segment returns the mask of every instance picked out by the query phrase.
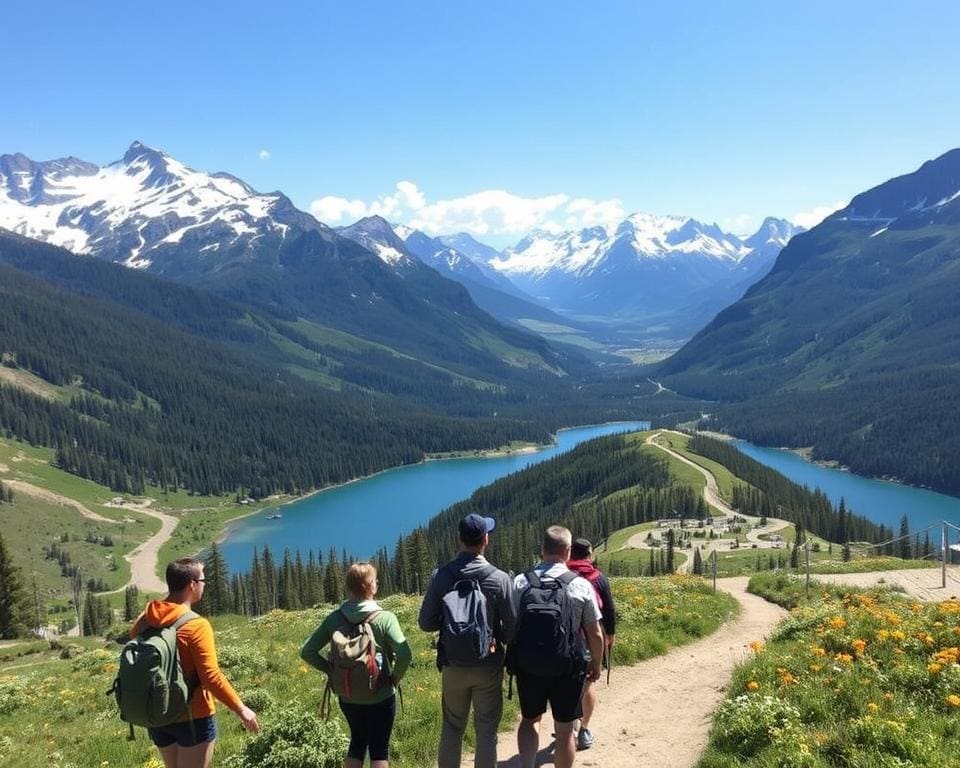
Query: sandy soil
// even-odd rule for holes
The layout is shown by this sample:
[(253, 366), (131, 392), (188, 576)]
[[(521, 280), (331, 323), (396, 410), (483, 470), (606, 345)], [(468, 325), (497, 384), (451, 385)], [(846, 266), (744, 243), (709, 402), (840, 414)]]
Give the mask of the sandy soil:
[(919, 600), (926, 601), (938, 601), (952, 599), (960, 599), (960, 575), (956, 566), (947, 566), (946, 589), (943, 585), (942, 569), (918, 569), (849, 574), (817, 574), (813, 576), (815, 580), (868, 588), (875, 586), (898, 586), (904, 589), (906, 593)]
[[(578, 753), (575, 765), (599, 768), (692, 768), (706, 745), (712, 714), (722, 699), (734, 667), (751, 653), (749, 643), (763, 638), (787, 614), (784, 610), (746, 592), (747, 578), (718, 579), (718, 587), (732, 594), (742, 605), (742, 613), (708, 637), (632, 667), (614, 668), (610, 688), (600, 682), (598, 704), (590, 727), (596, 740), (592, 749)], [(501, 768), (519, 768), (514, 730), (500, 733), (498, 750)], [(541, 748), (536, 765), (552, 765), (552, 720), (547, 712), (541, 726)], [(472, 755), (461, 763), (464, 768), (472, 765)]]
[(119, 521), (105, 517), (94, 512), (79, 502), (49, 490), (41, 488), (20, 480), (10, 480), (4, 479), (4, 483), (18, 493), (40, 499), (47, 502), (73, 508), (80, 512), (82, 516), (94, 521), (115, 524), (119, 523)]
[(151, 509), (152, 499), (141, 502), (127, 502), (123, 504), (111, 504), (110, 506), (132, 510), (153, 517), (162, 523), (159, 531), (125, 556), (131, 567), (131, 577), (128, 583), (116, 591), (121, 591), (131, 585), (136, 586), (140, 591), (165, 594), (167, 590), (165, 581), (157, 576), (156, 572), (160, 549), (169, 540), (179, 521), (177, 517)]

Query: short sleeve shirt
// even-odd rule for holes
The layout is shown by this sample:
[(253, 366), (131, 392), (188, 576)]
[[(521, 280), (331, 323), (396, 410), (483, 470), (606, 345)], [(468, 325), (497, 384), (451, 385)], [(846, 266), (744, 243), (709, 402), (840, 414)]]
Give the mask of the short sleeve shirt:
[[(585, 578), (577, 576), (567, 587), (567, 593), (572, 603), (575, 625), (581, 629), (585, 626), (600, 621), (601, 613), (597, 603), (595, 589)], [(541, 578), (556, 578), (569, 570), (564, 563), (552, 563), (542, 562), (533, 569)], [(519, 606), (521, 594), (529, 584), (525, 574), (521, 573), (514, 578), (513, 600), (515, 609)]]

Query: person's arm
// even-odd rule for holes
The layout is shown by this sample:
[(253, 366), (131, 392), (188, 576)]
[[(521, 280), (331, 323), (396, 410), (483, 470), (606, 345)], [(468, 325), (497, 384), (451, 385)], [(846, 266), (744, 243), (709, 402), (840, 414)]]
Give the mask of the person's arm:
[(496, 603), (498, 615), (500, 619), (504, 642), (509, 643), (513, 641), (516, 628), (516, 605), (513, 594), (513, 585), (509, 577), (504, 575), (499, 581)]
[(305, 662), (323, 673), (329, 673), (329, 664), (326, 658), (320, 654), (320, 650), (328, 645), (332, 637), (331, 620), (331, 613), (325, 619), (306, 641), (300, 651), (300, 658)]
[(591, 655), (591, 659), (587, 671), (587, 679), (591, 681), (599, 680), (601, 676), (604, 646), (603, 632), (599, 621), (596, 620), (583, 624), (583, 630), (587, 640)]
[(440, 590), (441, 572), (442, 568), (434, 572), (422, 602), (418, 618), (418, 624), (421, 630), (428, 632), (436, 632), (442, 628), (442, 594)]
[(394, 684), (398, 684), (405, 674), (412, 660), (412, 650), (402, 631), (398, 620), (392, 612), (383, 612), (382, 619), (389, 651), (392, 657), (391, 676)]
[(239, 716), (248, 731), (259, 731), (259, 726), (256, 714), (244, 704), (228, 680), (222, 672), (219, 666), (212, 627), (206, 619), (193, 620), (194, 641), (190, 646), (195, 667), (201, 686)]
[(607, 637), (607, 644), (612, 647), (616, 629), (616, 621), (617, 619), (615, 605), (609, 581), (604, 574), (598, 580), (598, 588), (602, 600), (603, 606), (601, 610), (602, 616), (601, 620), (604, 631)]

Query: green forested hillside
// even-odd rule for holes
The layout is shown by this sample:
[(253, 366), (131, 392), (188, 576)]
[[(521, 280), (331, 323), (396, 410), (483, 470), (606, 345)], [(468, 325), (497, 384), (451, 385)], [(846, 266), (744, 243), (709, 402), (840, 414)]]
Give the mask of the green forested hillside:
[(543, 424), (502, 419), (482, 421), (453, 420), (422, 412), (399, 414), (390, 402), (356, 393), (331, 394), (302, 381), (247, 360), (232, 351), (106, 301), (74, 296), (12, 269), (0, 266), (0, 349), (7, 369), (28, 371), (55, 385), (75, 385), (80, 390), (66, 402), (0, 383), (0, 428), (22, 439), (57, 448), (61, 466), (120, 490), (139, 490), (148, 482), (206, 493), (244, 490), (254, 495), (307, 489), (421, 458), (424, 452), (497, 446), (512, 439), (543, 440), (548, 431)]
[(837, 459), (860, 473), (891, 476), (953, 492), (960, 490), (957, 436), (960, 432), (960, 409), (956, 408), (960, 362), (960, 199), (944, 190), (960, 190), (960, 151), (956, 150), (928, 163), (915, 173), (890, 181), (853, 199), (850, 205), (807, 233), (794, 237), (782, 252), (771, 272), (658, 369), (666, 385), (684, 394), (736, 405), (710, 407), (723, 427), (760, 442), (814, 447), (816, 456)]

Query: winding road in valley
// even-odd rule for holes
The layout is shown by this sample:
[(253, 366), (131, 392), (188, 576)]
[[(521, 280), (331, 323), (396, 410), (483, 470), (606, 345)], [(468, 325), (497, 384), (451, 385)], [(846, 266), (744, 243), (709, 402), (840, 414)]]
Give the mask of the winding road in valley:
[[(149, 508), (153, 501), (149, 499), (139, 503), (107, 504), (113, 508), (124, 509), (148, 516), (160, 521), (161, 529), (123, 557), (130, 564), (131, 577), (128, 582), (112, 592), (121, 592), (129, 586), (135, 586), (143, 593), (166, 593), (166, 586), (164, 580), (158, 577), (156, 572), (160, 548), (170, 539), (178, 523), (177, 517)], [(71, 508), (77, 511), (85, 518), (95, 522), (119, 525), (124, 521), (109, 518), (94, 512), (80, 502), (58, 493), (34, 485), (21, 480), (4, 479), (4, 483), (17, 493), (39, 499), (45, 502)]]
[[(657, 440), (666, 430), (659, 430), (646, 438), (645, 443), (663, 451), (675, 459), (696, 469), (705, 479), (703, 494), (706, 503), (728, 516), (738, 516), (746, 519), (754, 527), (746, 533), (746, 539), (750, 547), (760, 549), (775, 548), (775, 543), (761, 537), (772, 534), (789, 527), (790, 523), (786, 520), (775, 518), (768, 518), (763, 526), (759, 526), (760, 518), (742, 514), (730, 507), (720, 494), (716, 479), (712, 472)], [(732, 541), (728, 539), (708, 539), (700, 543), (701, 556), (705, 559), (715, 550), (729, 551)], [(650, 549), (646, 540), (648, 531), (632, 535), (621, 549)], [(692, 557), (688, 557), (685, 562), (678, 567), (677, 571), (686, 572), (692, 567)]]

